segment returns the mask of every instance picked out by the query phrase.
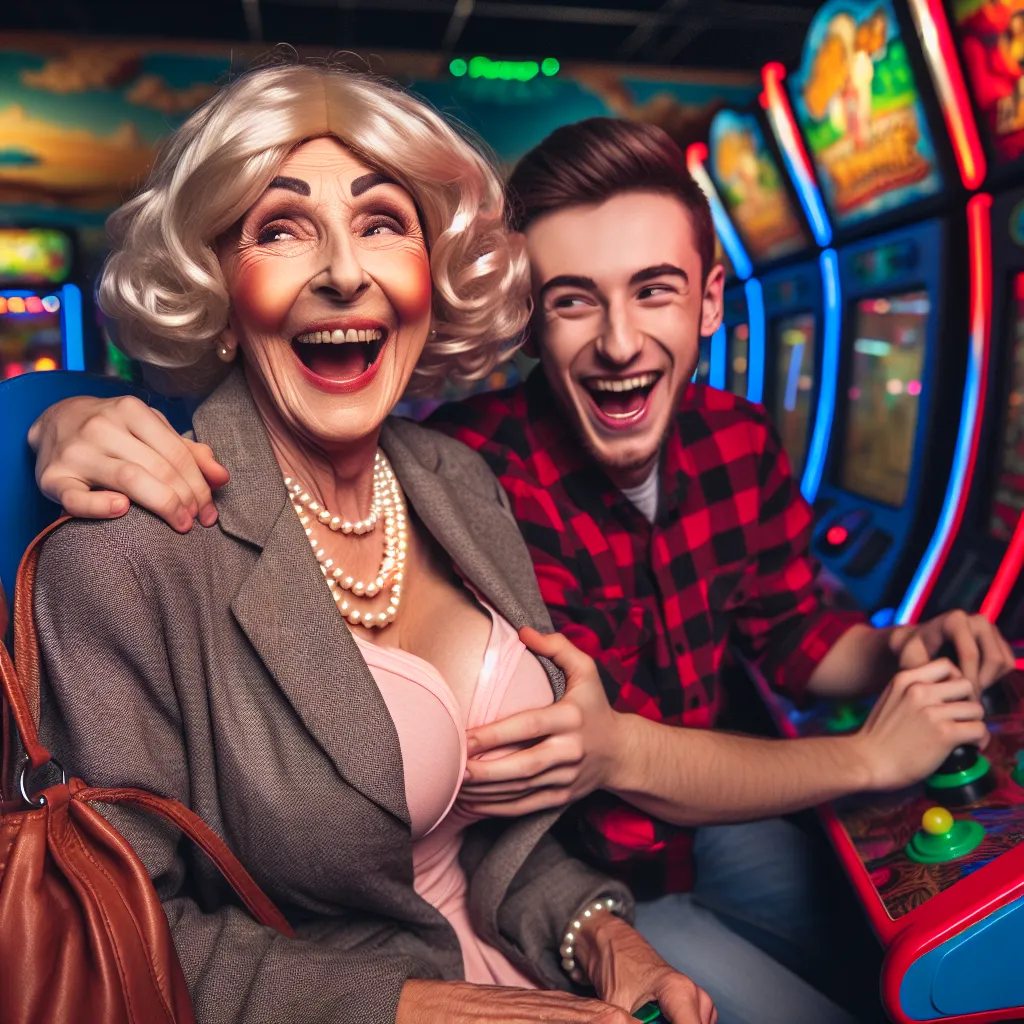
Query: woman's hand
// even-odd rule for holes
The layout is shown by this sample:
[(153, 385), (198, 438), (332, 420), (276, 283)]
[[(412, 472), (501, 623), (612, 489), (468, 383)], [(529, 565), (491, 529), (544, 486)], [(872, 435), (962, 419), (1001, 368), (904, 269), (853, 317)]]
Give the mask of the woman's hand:
[(182, 533), (191, 528), (196, 517), (206, 527), (218, 519), (210, 490), (225, 485), (230, 474), (215, 459), (208, 446), (181, 438), (162, 414), (131, 395), (112, 399), (81, 397), (67, 399), (49, 408), (34, 422), (27, 439), (37, 453), (36, 479), (41, 491), (75, 517), (102, 519), (118, 517), (127, 511), (130, 501), (145, 507)]
[[(524, 711), (468, 732), (469, 756), (466, 781), (460, 792), (460, 802), (473, 812), (488, 816), (516, 816), (571, 803), (608, 784), (619, 756), (620, 714), (610, 707), (594, 660), (559, 633), (545, 635), (525, 626), (519, 636), (531, 651), (551, 659), (566, 674), (566, 690), (563, 699), (546, 708)], [(495, 758), (493, 751), (518, 745), (525, 748)]]
[(577, 938), (575, 956), (601, 998), (606, 1002), (633, 1012), (649, 1001), (657, 1001), (664, 1016), (674, 1024), (716, 1024), (717, 1014), (710, 996), (689, 978), (670, 967), (632, 926), (614, 914), (598, 914), (585, 924)]
[[(599, 1000), (579, 997), (564, 992), (496, 987), (454, 982), (410, 980), (403, 986), (395, 1024), (493, 1024), (630, 1024), (630, 1014), (622, 1009)], [(690, 1018), (677, 1018), (685, 1024), (691, 1024)]]

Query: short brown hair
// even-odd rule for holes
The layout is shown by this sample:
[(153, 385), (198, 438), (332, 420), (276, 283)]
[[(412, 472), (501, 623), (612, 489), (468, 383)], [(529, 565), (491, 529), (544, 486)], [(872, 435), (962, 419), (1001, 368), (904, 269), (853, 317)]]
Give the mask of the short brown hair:
[(518, 161), (509, 180), (509, 206), (514, 230), (522, 231), (539, 216), (571, 206), (601, 202), (626, 191), (653, 191), (667, 193), (677, 197), (690, 212), (704, 280), (715, 264), (715, 232), (708, 200), (687, 170), (684, 153), (665, 131), (650, 124), (597, 116), (556, 129)]

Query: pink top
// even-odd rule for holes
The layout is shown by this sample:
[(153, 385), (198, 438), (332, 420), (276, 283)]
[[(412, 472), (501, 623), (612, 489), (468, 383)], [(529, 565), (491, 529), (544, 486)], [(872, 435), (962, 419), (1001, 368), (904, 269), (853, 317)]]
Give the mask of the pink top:
[[(467, 982), (533, 988), (537, 986), (497, 950), (481, 940), (472, 929), (467, 909), (467, 881), (458, 859), (464, 830), (480, 818), (456, 804), (467, 761), (466, 730), (524, 710), (553, 703), (549, 678), (536, 658), (529, 653), (510, 624), (485, 603), (492, 620), (491, 632), (469, 711), (461, 707), (450, 688), (430, 662), (401, 650), (375, 645), (353, 634), (394, 721), (403, 759), (407, 802), (411, 818), (416, 892), (444, 915), (458, 934)], [(502, 749), (487, 756), (495, 757), (510, 752)]]

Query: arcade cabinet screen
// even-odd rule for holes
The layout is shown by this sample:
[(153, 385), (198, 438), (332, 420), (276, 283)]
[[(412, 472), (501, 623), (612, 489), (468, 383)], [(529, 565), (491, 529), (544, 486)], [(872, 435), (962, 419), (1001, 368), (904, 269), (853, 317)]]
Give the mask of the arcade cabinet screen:
[(0, 380), (8, 379), (26, 372), (55, 369), (60, 365), (62, 357), (62, 336), (59, 298), (55, 295), (43, 296), (0, 290)]
[(857, 301), (852, 361), (847, 397), (844, 449), (840, 473), (841, 486), (851, 492), (893, 507), (901, 507), (906, 499), (922, 386), (922, 374), (928, 323), (931, 307), (929, 293), (922, 291)]
[(1009, 369), (1010, 385), (999, 466), (989, 526), (990, 534), (1004, 543), (1010, 540), (1024, 506), (1024, 273), (1017, 275), (1014, 285), (1009, 323), (1012, 362)]
[(745, 323), (738, 323), (728, 329), (729, 389), (733, 394), (746, 398), (748, 387), (749, 338), (749, 325)]
[(693, 379), (697, 383), (707, 384), (709, 380), (711, 360), (711, 339), (706, 337), (701, 337), (699, 343), (699, 351), (698, 362)]
[(777, 428), (790, 461), (794, 475), (798, 477), (802, 474), (808, 441), (808, 429), (815, 370), (815, 317), (813, 313), (805, 313), (781, 319), (776, 326), (776, 358), (773, 411)]

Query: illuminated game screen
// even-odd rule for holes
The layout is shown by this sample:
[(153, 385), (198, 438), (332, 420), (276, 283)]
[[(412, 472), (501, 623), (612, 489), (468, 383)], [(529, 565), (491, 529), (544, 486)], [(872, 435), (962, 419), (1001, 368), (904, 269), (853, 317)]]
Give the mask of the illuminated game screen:
[(31, 371), (55, 369), (60, 366), (62, 358), (62, 333), (59, 297), (52, 295), (30, 295), (0, 290), (0, 381)]
[(856, 305), (851, 370), (847, 395), (844, 447), (840, 473), (841, 486), (852, 493), (898, 508), (905, 502), (912, 461), (922, 385), (922, 373), (931, 303), (927, 292), (921, 291), (894, 296), (859, 300)]
[(892, 0), (828, 0), (817, 12), (807, 34), (801, 66), (788, 80), (794, 111), (804, 133), (826, 201), (838, 225), (847, 226), (895, 210), (940, 191), (942, 179), (933, 142)]
[(706, 337), (701, 337), (699, 341), (699, 351), (698, 362), (693, 379), (696, 383), (707, 384), (710, 376), (711, 358), (711, 339)]
[(740, 323), (728, 328), (727, 345), (729, 372), (729, 389), (732, 393), (745, 398), (748, 390), (749, 348), (749, 325), (745, 323)]
[(968, 80), (998, 162), (1007, 163), (1024, 158), (1024, 2), (1020, 0), (952, 0), (953, 19)]
[(816, 326), (814, 313), (802, 313), (778, 321), (775, 333), (776, 364), (772, 412), (794, 474), (798, 477), (802, 474), (807, 447), (815, 369), (815, 342)]
[(71, 263), (71, 242), (67, 235), (55, 229), (37, 228), (0, 228), (0, 286), (44, 286), (59, 283), (67, 278)]
[(1010, 540), (1024, 505), (1024, 273), (1016, 277), (1009, 324), (1012, 362), (1009, 368), (1010, 386), (1003, 432), (999, 466), (989, 526), (990, 533), (997, 539), (1006, 542)]
[(796, 252), (810, 244), (790, 196), (784, 186), (781, 171), (765, 140), (761, 127), (753, 114), (723, 109), (716, 114), (709, 129), (710, 170), (722, 200), (751, 258), (756, 262), (774, 260)]

